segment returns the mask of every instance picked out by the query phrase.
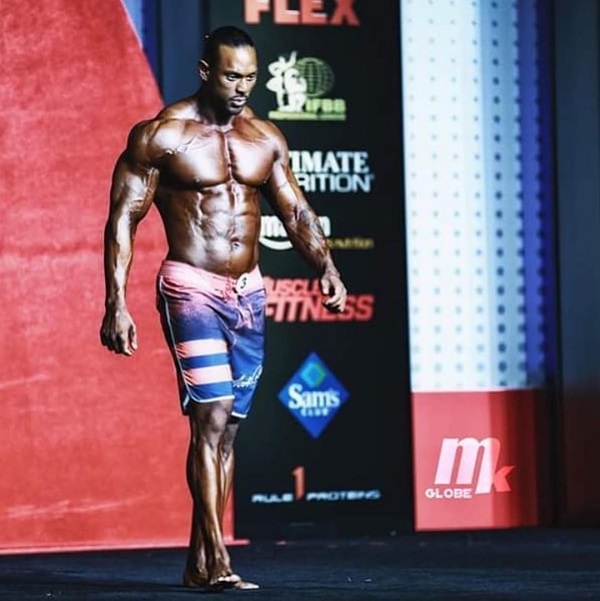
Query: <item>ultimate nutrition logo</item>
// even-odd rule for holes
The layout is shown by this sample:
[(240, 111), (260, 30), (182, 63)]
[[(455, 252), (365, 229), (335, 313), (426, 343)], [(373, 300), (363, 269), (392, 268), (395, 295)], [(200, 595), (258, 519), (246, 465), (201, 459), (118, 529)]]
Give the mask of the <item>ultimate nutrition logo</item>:
[(272, 77), (266, 83), (267, 89), (275, 93), (277, 106), (276, 110), (269, 111), (268, 118), (275, 120), (293, 120), (316, 121), (320, 120), (337, 121), (346, 121), (346, 103), (344, 99), (327, 97), (334, 84), (335, 77), (332, 69), (324, 60), (314, 57), (297, 58), (297, 51), (292, 51), (288, 58), (284, 56), (279, 56), (278, 60), (269, 64), (268, 69)]
[(375, 177), (369, 166), (369, 152), (362, 150), (329, 150), (325, 151), (291, 150), (289, 154), (290, 158), (290, 166), (299, 184), (306, 193), (370, 193), (372, 189), (372, 183)]

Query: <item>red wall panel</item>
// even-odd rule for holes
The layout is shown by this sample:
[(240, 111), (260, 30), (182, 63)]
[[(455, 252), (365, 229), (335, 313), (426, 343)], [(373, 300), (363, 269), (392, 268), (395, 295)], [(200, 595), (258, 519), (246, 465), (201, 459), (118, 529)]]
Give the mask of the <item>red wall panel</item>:
[(419, 392), (413, 394), (413, 421), (415, 526), (417, 530), (446, 530), (503, 528), (541, 525), (548, 520), (548, 433), (540, 424), (546, 423), (544, 398), (538, 390), (515, 390), (448, 392)]
[(154, 305), (154, 274), (166, 247), (157, 215), (154, 211), (140, 229), (129, 292), (131, 309), (139, 327), (140, 349), (135, 358), (115, 357), (99, 344), (98, 332), (103, 309), (102, 238), (112, 167), (133, 122), (153, 115), (161, 105), (160, 93), (120, 0), (93, 3), (64, 0), (39, 0), (33, 8), (20, 0), (3, 0), (0, 14), (2, 77), (0, 84), (0, 155), (2, 215), (0, 221), (0, 408), (0, 552), (70, 548), (118, 547), (181, 544), (187, 540), (189, 507), (184, 475), (188, 423), (180, 414), (170, 360), (163, 342)]

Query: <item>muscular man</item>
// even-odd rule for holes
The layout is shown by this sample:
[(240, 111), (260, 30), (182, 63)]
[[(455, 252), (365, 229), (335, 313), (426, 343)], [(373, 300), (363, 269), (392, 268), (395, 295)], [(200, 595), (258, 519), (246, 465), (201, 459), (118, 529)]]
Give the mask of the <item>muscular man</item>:
[(105, 256), (106, 310), (100, 332), (102, 344), (114, 352), (131, 356), (137, 348), (136, 327), (126, 307), (125, 291), (132, 260), (136, 229), (154, 202), (163, 220), (169, 250), (157, 276), (157, 300), (164, 332), (175, 363), (183, 414), (189, 416), (191, 434), (187, 462), (187, 479), (193, 503), (190, 542), (183, 579), (184, 586), (210, 589), (233, 588), (257, 588), (233, 573), (222, 531), (222, 519), (233, 477), (233, 446), (240, 421), (247, 416), (262, 368), (266, 295), (259, 268), (260, 196), (265, 197), (281, 220), (295, 248), (318, 273), (325, 307), (334, 312), (344, 312), (347, 291), (335, 266), (315, 212), (307, 202), (290, 169), (287, 142), (273, 123), (259, 119), (246, 104), (258, 77), (257, 57), (253, 42), (245, 32), (233, 27), (220, 27), (207, 36), (203, 56), (199, 62), (200, 88), (196, 93), (165, 108), (153, 119), (136, 124), (131, 130), (126, 148), (114, 168), (109, 214), (105, 230)]

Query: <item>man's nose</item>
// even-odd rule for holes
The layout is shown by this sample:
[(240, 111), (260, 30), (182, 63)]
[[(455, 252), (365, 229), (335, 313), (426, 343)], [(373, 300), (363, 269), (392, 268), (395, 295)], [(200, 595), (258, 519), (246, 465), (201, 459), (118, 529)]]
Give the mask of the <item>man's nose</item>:
[(251, 83), (248, 81), (244, 79), (240, 79), (237, 83), (236, 88), (236, 92), (245, 94), (248, 93), (248, 92), (251, 87)]

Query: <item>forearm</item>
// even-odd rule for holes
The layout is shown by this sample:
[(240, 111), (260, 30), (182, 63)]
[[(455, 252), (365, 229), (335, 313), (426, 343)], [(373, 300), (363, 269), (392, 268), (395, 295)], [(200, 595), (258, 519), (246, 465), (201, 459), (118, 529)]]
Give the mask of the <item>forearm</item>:
[(131, 228), (124, 224), (121, 220), (109, 219), (105, 228), (104, 241), (104, 265), (105, 287), (105, 307), (115, 309), (125, 307), (127, 283), (133, 255), (133, 240), (134, 234)]
[(289, 166), (289, 158), (286, 144), (280, 133), (277, 137), (279, 144), (280, 157), (273, 167), (271, 176), (263, 188), (263, 193), (282, 222), (294, 247), (308, 263), (313, 267), (320, 277), (327, 274), (340, 277), (334, 264), (325, 235), (318, 217), (315, 211), (306, 199)]
[(320, 276), (326, 273), (326, 272), (339, 275), (330, 252), (325, 235), (318, 219), (315, 213), (309, 209), (305, 209), (295, 214), (293, 218), (284, 223), (292, 244), (305, 260)]

